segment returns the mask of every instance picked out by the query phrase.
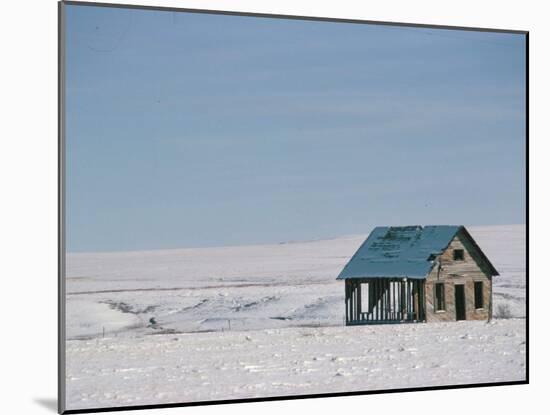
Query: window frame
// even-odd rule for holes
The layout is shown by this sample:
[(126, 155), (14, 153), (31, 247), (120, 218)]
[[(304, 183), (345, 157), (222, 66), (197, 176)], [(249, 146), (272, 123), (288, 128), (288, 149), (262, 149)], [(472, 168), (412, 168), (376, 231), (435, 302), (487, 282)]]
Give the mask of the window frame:
[[(484, 310), (485, 308), (484, 295), (483, 296), (484, 282), (482, 281), (474, 281), (474, 306), (475, 310)], [(478, 299), (479, 299), (481, 303), (481, 307), (478, 307)], [(480, 287), (479, 292), (478, 291), (478, 287)]]
[[(434, 309), (436, 313), (439, 313), (446, 312), (445, 286), (445, 282), (436, 282), (434, 285)], [(439, 301), (438, 292), (438, 286), (441, 287), (441, 301)], [(439, 308), (440, 302), (442, 307), (443, 308)]]
[(453, 260), (456, 261), (464, 261), (465, 259), (465, 254), (464, 249), (454, 249), (453, 252)]

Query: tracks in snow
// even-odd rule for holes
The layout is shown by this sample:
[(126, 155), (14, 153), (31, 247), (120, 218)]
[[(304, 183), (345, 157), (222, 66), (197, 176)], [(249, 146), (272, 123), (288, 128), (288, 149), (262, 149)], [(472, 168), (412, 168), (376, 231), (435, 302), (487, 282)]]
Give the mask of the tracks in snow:
[(236, 284), (229, 284), (211, 285), (199, 287), (162, 287), (140, 288), (115, 289), (105, 290), (80, 291), (67, 293), (67, 295), (83, 295), (96, 294), (113, 293), (136, 292), (167, 291), (179, 291), (188, 290), (192, 291), (199, 290), (220, 289), (227, 288), (241, 288), (264, 287), (291, 287), (317, 285), (325, 285), (338, 284), (338, 281), (331, 282), (321, 281), (308, 281), (306, 282), (299, 282), (291, 284), (287, 282), (277, 283), (269, 282), (271, 283), (258, 283)]

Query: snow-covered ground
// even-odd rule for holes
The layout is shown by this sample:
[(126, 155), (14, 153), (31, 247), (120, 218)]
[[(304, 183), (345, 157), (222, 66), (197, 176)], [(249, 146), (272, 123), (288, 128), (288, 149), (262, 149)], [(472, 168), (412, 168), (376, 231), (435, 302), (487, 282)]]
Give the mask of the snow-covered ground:
[(69, 409), (267, 396), (274, 396), (451, 384), (521, 380), (525, 375), (525, 225), (467, 227), (501, 275), (494, 279), (494, 312), (497, 318), (492, 323), (474, 322), (343, 328), (343, 283), (334, 279), (367, 235), (350, 236), (326, 240), (250, 246), (115, 253), (68, 254), (67, 261), (67, 402)]
[(524, 320), (512, 319), (490, 322), (469, 322), (349, 327), (269, 329), (245, 332), (234, 331), (169, 335), (99, 339), (69, 342), (67, 353), (69, 367), (67, 375), (69, 404), (71, 409), (82, 408), (182, 402), (397, 388), (521, 380), (525, 379), (525, 353)]

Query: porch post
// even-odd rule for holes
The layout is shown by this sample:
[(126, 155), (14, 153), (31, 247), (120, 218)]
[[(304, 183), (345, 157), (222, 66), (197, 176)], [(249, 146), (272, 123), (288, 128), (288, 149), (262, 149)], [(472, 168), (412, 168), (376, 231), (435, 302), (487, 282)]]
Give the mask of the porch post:
[(344, 280), (344, 292), (345, 300), (344, 302), (346, 306), (346, 326), (348, 325), (349, 321), (349, 280)]

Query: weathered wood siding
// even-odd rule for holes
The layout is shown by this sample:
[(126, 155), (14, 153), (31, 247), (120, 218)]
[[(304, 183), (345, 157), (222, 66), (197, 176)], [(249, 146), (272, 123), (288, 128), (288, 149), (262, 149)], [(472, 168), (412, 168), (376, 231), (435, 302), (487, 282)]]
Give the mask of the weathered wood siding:
[[(491, 312), (492, 281), (489, 270), (483, 269), (482, 262), (475, 249), (467, 238), (461, 232), (454, 237), (448, 247), (439, 257), (440, 266), (436, 264), (426, 279), (426, 318), (427, 322), (440, 321), (456, 321), (455, 285), (463, 284), (465, 295), (465, 308), (466, 320), (487, 320)], [(445, 311), (435, 311), (435, 286), (437, 282), (445, 283)], [(483, 309), (475, 309), (475, 303), (474, 284), (477, 280), (483, 282)], [(464, 249), (464, 260), (454, 260), (454, 249)]]

